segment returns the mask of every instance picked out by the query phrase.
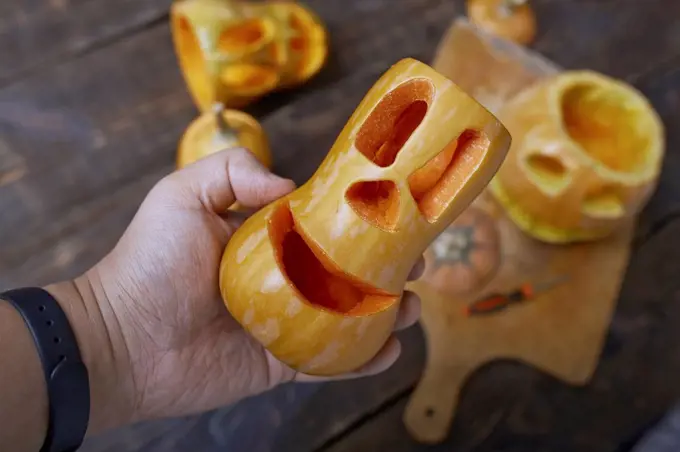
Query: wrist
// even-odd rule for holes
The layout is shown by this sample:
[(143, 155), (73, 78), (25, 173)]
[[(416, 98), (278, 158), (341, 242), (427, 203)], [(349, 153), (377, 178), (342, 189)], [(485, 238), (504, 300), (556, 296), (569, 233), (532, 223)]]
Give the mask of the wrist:
[(66, 314), (76, 337), (82, 358), (88, 371), (91, 403), (88, 435), (124, 424), (132, 418), (134, 404), (133, 387), (127, 350), (125, 342), (112, 310), (104, 295), (89, 273), (72, 280), (44, 287), (58, 302)]

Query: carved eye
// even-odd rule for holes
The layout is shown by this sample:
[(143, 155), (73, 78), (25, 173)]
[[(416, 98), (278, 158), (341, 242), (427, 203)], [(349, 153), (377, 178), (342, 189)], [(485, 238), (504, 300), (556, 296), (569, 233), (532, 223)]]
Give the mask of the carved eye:
[(429, 223), (435, 222), (466, 183), (470, 175), (474, 173), (474, 169), (482, 160), (489, 146), (489, 139), (479, 131), (467, 130), (451, 142), (436, 156), (408, 177), (408, 182), (411, 193), (420, 211)]
[[(359, 129), (355, 143), (356, 148), (373, 163), (381, 167), (387, 167), (393, 164), (399, 152), (425, 117), (433, 91), (432, 83), (423, 79), (414, 79), (406, 82), (384, 96)], [(400, 199), (399, 191), (395, 182), (388, 180), (355, 182), (346, 192), (346, 200), (356, 213), (370, 224), (387, 231), (395, 231), (398, 222)]]
[(270, 67), (246, 63), (240, 64), (236, 63), (229, 66), (222, 71), (220, 78), (227, 88), (231, 90), (233, 94), (244, 96), (254, 96), (272, 89), (278, 82), (279, 76), (274, 67)]
[(372, 162), (381, 167), (389, 167), (396, 159), (397, 155), (403, 146), (424, 119), (428, 109), (428, 105), (433, 94), (433, 88), (430, 82), (422, 79), (414, 79), (406, 82), (384, 96), (362, 125), (357, 135), (355, 147)]
[(540, 189), (545, 193), (551, 196), (555, 196), (562, 192), (569, 184), (571, 180), (568, 169), (557, 156), (546, 155), (538, 153), (528, 155), (525, 160), (525, 166), (528, 178)]
[(255, 59), (256, 54), (275, 63), (277, 58), (275, 46), (266, 46), (271, 40), (273, 31), (270, 23), (259, 19), (248, 19), (226, 29), (219, 36), (218, 49), (226, 55), (243, 57), (243, 61), (235, 62), (226, 66), (220, 74), (220, 79), (233, 94), (243, 96), (256, 96), (264, 93), (274, 88), (278, 82), (280, 77), (275, 66)]
[(254, 50), (254, 48), (260, 47), (270, 40), (272, 31), (270, 26), (265, 22), (259, 19), (249, 19), (243, 21), (224, 30), (220, 35), (218, 46), (219, 50), (228, 54), (240, 54)]
[(621, 218), (625, 213), (625, 209), (623, 199), (621, 194), (617, 187), (611, 186), (605, 186), (591, 192), (585, 196), (582, 208), (582, 212), (586, 215), (594, 218), (611, 219)]
[(379, 181), (364, 181), (356, 182), (350, 186), (346, 193), (346, 199), (349, 204), (356, 213), (367, 222), (381, 229), (388, 231), (395, 231), (397, 225), (399, 214), (400, 197), (398, 188), (394, 181), (387, 180)]

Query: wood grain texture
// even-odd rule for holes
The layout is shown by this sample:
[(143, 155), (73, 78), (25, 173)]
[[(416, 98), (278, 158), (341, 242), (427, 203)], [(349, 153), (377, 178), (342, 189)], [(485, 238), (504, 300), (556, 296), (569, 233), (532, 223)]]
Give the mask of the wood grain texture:
[(3, 63), (0, 69), (0, 87), (30, 72), (38, 71), (53, 64), (60, 59), (84, 53), (113, 40), (119, 39), (131, 31), (153, 24), (160, 18), (166, 16), (171, 0), (121, 0), (113, 2), (108, 0), (18, 0), (2, 2), (0, 6), (0, 45)]

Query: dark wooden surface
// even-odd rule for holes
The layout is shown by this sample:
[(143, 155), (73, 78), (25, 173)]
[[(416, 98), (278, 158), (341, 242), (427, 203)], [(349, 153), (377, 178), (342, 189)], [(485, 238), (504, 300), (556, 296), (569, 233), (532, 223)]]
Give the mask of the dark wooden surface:
[[(404, 354), (395, 367), (379, 377), (358, 381), (316, 385), (290, 385), (230, 407), (192, 418), (145, 423), (91, 439), (84, 451), (409, 451), (621, 451), (680, 398), (680, 207), (680, 2), (669, 0), (533, 0), (541, 29), (533, 47), (566, 68), (590, 68), (630, 81), (649, 97), (666, 124), (668, 149), (660, 186), (642, 217), (631, 262), (601, 362), (591, 386), (573, 389), (517, 363), (496, 363), (481, 370), (467, 385), (450, 439), (436, 448), (421, 446), (409, 439), (400, 420), (405, 402), (422, 369), (424, 358), (423, 338), (417, 326), (403, 334)], [(173, 167), (176, 141), (196, 113), (182, 82), (172, 49), (167, 17), (170, 0), (7, 0), (0, 5), (0, 209), (0, 289), (23, 284), (41, 284), (77, 274), (94, 263), (114, 245), (149, 188)], [(307, 0), (329, 26), (332, 42), (332, 58), (322, 73), (308, 85), (293, 92), (274, 94), (249, 110), (261, 119), (273, 145), (276, 171), (303, 183), (312, 173), (366, 90), (391, 63), (409, 55), (429, 62), (441, 36), (454, 17), (463, 12), (461, 0)]]

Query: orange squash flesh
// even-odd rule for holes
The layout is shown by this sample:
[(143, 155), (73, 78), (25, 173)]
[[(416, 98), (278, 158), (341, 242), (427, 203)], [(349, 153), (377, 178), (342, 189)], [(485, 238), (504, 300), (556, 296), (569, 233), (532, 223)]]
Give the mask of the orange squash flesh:
[[(510, 135), (496, 118), (447, 79), (420, 62), (406, 58), (391, 68), (371, 89), (345, 126), (323, 163), (309, 181), (290, 194), (255, 213), (235, 233), (224, 252), (220, 272), (220, 286), (225, 305), (236, 320), (277, 358), (298, 371), (318, 375), (332, 375), (352, 371), (367, 363), (379, 351), (392, 332), (409, 271), (433, 239), (474, 200), (493, 176), (509, 147)], [(415, 186), (419, 199), (411, 194)]]
[[(489, 148), (489, 138), (478, 132), (466, 130), (460, 137), (456, 138), (449, 147), (455, 146), (455, 152), (441, 177), (432, 177), (431, 184), (427, 184), (428, 188), (420, 197), (416, 199), (419, 210), (424, 215), (428, 222), (433, 222), (437, 220), (447, 206), (449, 200), (455, 198), (459, 190), (461, 190), (466, 182), (466, 175), (473, 173), (482, 162), (485, 149)], [(437, 173), (432, 173), (433, 176)]]
[(271, 241), (276, 247), (278, 264), (291, 284), (296, 288), (302, 299), (313, 305), (348, 315), (364, 315), (378, 311), (398, 300), (399, 295), (391, 295), (379, 289), (371, 287), (339, 269), (311, 240), (305, 238), (295, 226), (288, 204), (281, 203), (269, 220), (269, 232)]
[(457, 139), (445, 147), (445, 149), (423, 167), (417, 170), (408, 177), (409, 185), (412, 195), (416, 201), (420, 201), (428, 191), (432, 189), (437, 182), (444, 174), (451, 162), (458, 145)]

